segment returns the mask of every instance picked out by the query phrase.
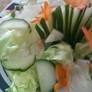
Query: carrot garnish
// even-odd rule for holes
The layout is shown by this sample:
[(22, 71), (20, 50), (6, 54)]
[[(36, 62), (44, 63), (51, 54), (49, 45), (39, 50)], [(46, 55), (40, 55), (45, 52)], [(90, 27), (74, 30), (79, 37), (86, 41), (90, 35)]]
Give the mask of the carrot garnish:
[(11, 13), (16, 12), (16, 10), (6, 10), (6, 11)]
[(61, 88), (66, 86), (66, 84), (64, 83), (57, 83), (54, 88), (55, 91), (62, 89)]
[(86, 64), (88, 65), (91, 70), (92, 70), (92, 63), (91, 65), (88, 61)]
[(38, 43), (39, 48), (40, 47), (43, 47), (43, 43), (41, 39)]
[(70, 65), (66, 64), (66, 72), (67, 84), (67, 91), (70, 92), (69, 81), (69, 66)]
[(41, 20), (42, 17), (40, 15), (39, 17), (35, 17), (35, 19), (31, 21), (33, 23)]
[(58, 83), (55, 85), (54, 90), (56, 91), (62, 88), (63, 87), (67, 87), (68, 91), (69, 92), (70, 91), (69, 86), (69, 65), (67, 63), (65, 69), (60, 65), (57, 65), (56, 68), (56, 76)]
[(91, 29), (89, 33), (88, 30), (84, 27), (82, 27), (83, 32), (87, 39), (88, 39), (91, 50), (92, 48), (92, 23), (91, 25)]
[(81, 0), (81, 2), (79, 6), (76, 8), (83, 9), (84, 9), (89, 2), (91, 0)]
[(46, 0), (44, 3), (44, 6), (40, 8), (43, 9), (38, 13), (40, 16), (41, 17), (36, 17), (36, 19), (31, 22), (33, 23), (39, 21), (40, 21), (41, 18), (44, 18), (46, 22), (51, 14), (52, 9), (56, 7), (52, 6), (49, 6), (48, 2)]
[(73, 9), (74, 7), (80, 9), (80, 10), (84, 9), (90, 0), (63, 0), (66, 2), (64, 3), (70, 4)]
[(44, 3), (44, 7), (40, 7), (43, 9), (38, 13), (41, 14), (42, 14), (44, 19), (47, 20), (48, 20), (48, 19), (51, 14), (52, 9), (56, 7), (53, 6), (49, 6), (48, 2), (46, 0)]

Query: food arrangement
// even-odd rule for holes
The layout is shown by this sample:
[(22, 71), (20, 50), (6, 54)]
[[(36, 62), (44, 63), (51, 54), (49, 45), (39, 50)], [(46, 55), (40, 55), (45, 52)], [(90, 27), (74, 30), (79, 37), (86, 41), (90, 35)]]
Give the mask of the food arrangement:
[[(3, 67), (4, 67), (9, 79), (12, 83), (12, 84), (7, 90), (6, 88), (6, 92), (92, 92), (92, 78), (91, 80), (92, 72), (92, 19), (92, 8), (90, 2), (90, 0), (64, 0), (61, 5), (51, 5), (49, 2), (45, 1), (42, 6), (42, 4), (35, 5), (31, 6), (31, 9), (28, 5), (21, 11), (21, 15), (20, 12), (20, 6), (19, 6), (14, 10), (10, 10), (6, 11), (9, 12), (8, 17), (3, 18), (0, 24), (0, 59)], [(24, 15), (28, 15), (26, 14), (31, 12), (32, 16), (26, 16)], [(32, 9), (36, 12), (32, 14)]]

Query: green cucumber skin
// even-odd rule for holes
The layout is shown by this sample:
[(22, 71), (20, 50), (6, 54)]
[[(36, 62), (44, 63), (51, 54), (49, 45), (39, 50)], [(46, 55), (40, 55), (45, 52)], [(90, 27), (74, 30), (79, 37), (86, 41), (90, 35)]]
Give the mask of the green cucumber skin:
[(17, 18), (12, 18), (14, 19), (10, 19), (3, 21), (4, 22), (0, 23), (0, 26), (4, 24), (4, 23), (12, 20), (12, 21), (16, 20), (19, 21), (23, 21), (28, 25), (28, 29), (29, 27), (31, 32), (31, 26), (30, 25), (26, 20)]
[(11, 71), (17, 71), (24, 72), (28, 70), (28, 69), (34, 65), (35, 64), (30, 65), (28, 68), (22, 69), (14, 69), (7, 67), (3, 64), (2, 64), (5, 69)]
[[(27, 26), (27, 27), (29, 30), (30, 33), (31, 31), (31, 27), (29, 23), (25, 20), (24, 19), (12, 18), (14, 19), (9, 19), (4, 21), (1, 23), (0, 24), (0, 28), (3, 24), (4, 25), (9, 22), (15, 21), (19, 22), (18, 21), (24, 22)], [(33, 65), (34, 65), (34, 61), (33, 64), (29, 65), (27, 68), (21, 69), (22, 68), (14, 69), (13, 67), (13, 69), (9, 67), (7, 67), (4, 63), (3, 61), (2, 63), (3, 67), (7, 70), (14, 71), (19, 71), (23, 72), (27, 70)], [(34, 60), (35, 62), (35, 57)]]
[(39, 62), (42, 61), (51, 63), (55, 69), (56, 66), (53, 62), (52, 64), (52, 60), (50, 60), (42, 58), (43, 59), (36, 59), (35, 62)]
[(34, 60), (33, 64), (29, 65), (27, 68), (23, 69), (19, 68), (20, 69), (13, 69), (9, 67), (6, 67), (2, 61), (2, 63), (3, 67), (7, 70), (12, 71), (16, 71), (25, 72), (26, 71), (35, 64), (36, 58), (34, 58)]

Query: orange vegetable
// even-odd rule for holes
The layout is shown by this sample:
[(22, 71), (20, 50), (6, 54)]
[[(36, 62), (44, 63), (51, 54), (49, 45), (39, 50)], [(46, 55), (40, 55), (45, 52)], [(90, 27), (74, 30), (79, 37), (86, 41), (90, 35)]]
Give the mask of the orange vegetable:
[(48, 19), (51, 14), (52, 9), (56, 7), (53, 6), (49, 6), (48, 2), (46, 0), (44, 3), (44, 7), (40, 7), (43, 9), (38, 13), (41, 14), (42, 14), (44, 19), (47, 20), (48, 20)]
[(87, 64), (92, 71), (92, 63), (91, 65), (88, 61)]
[(11, 13), (16, 12), (16, 10), (6, 10), (6, 11)]
[(84, 9), (90, 0), (63, 0), (68, 4), (70, 4), (73, 9), (74, 7), (80, 9), (80, 10)]
[(92, 23), (91, 25), (91, 29), (88, 33), (88, 30), (84, 27), (82, 27), (82, 29), (84, 33), (84, 34), (88, 40), (89, 42), (90, 47), (92, 50)]
[(67, 63), (65, 69), (60, 65), (57, 65), (56, 68), (56, 76), (58, 83), (55, 85), (54, 90), (56, 91), (62, 88), (63, 87), (67, 87), (68, 91), (69, 92), (70, 91), (69, 86), (69, 65)]
[(46, 0), (44, 3), (44, 7), (40, 7), (43, 9), (38, 13), (40, 16), (41, 17), (36, 17), (35, 20), (32, 21), (32, 23), (39, 21), (40, 21), (41, 18), (44, 18), (46, 22), (51, 14), (51, 12), (54, 7), (55, 6), (49, 6), (48, 2)]
[(69, 80), (69, 66), (70, 65), (66, 64), (66, 72), (67, 84), (67, 92), (70, 92)]
[(41, 20), (42, 16), (38, 16), (40, 17), (35, 17), (35, 19), (31, 21), (33, 23)]
[(38, 43), (38, 46), (43, 47), (43, 43), (41, 39)]

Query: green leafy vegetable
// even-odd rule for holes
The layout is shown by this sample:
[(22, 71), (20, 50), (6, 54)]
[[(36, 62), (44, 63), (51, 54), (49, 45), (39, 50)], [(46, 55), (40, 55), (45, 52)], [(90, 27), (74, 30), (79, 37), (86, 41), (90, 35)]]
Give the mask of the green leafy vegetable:
[[(31, 68), (24, 72), (15, 72), (7, 71), (13, 73), (12, 77), (13, 79), (11, 87), (8, 89), (8, 92), (39, 92), (41, 91), (37, 90), (39, 87), (38, 79), (36, 71), (35, 66), (32, 66)], [(9, 74), (9, 73), (8, 72), (8, 74)]]
[(69, 63), (73, 61), (72, 58), (73, 60), (72, 50), (70, 46), (66, 44), (56, 44), (58, 45), (54, 45), (50, 47), (44, 52), (43, 57), (49, 60), (55, 61), (59, 63)]
[(76, 55), (75, 57), (77, 58), (81, 58), (82, 59), (86, 57), (92, 53), (92, 51), (89, 46), (89, 43), (77, 43), (75, 47), (75, 51)]

